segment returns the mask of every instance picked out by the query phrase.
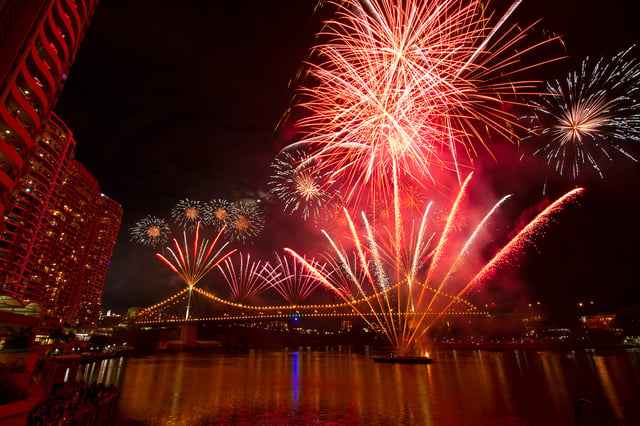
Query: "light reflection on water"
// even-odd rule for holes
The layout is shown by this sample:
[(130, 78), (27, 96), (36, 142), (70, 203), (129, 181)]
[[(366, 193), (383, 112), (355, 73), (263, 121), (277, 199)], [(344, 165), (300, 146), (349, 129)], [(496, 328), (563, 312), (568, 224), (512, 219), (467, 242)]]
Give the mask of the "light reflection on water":
[(91, 383), (96, 382), (108, 385), (113, 384), (118, 386), (125, 359), (122, 357), (105, 359), (86, 364), (80, 365), (77, 373), (76, 380)]
[(117, 384), (121, 390), (116, 423), (133, 425), (278, 424), (300, 425), (313, 424), (356, 425), (360, 424), (453, 425), (523, 425), (574, 424), (574, 406), (582, 398), (592, 401), (610, 425), (640, 425), (640, 408), (636, 405), (640, 394), (640, 350), (594, 351), (437, 351), (431, 355), (437, 363), (430, 365), (396, 365), (374, 364), (369, 354), (356, 353), (345, 347), (340, 351), (300, 350), (266, 351), (254, 350), (240, 354), (207, 353), (197, 352), (114, 359), (88, 365), (78, 375), (83, 380)]

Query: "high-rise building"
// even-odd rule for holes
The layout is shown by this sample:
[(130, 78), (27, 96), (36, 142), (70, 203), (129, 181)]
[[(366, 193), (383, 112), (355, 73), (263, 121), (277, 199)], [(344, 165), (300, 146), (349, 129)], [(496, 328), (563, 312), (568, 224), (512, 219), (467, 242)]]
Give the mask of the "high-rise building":
[(98, 202), (98, 211), (88, 238), (85, 253), (85, 260), (78, 284), (79, 288), (68, 315), (68, 321), (79, 329), (92, 329), (96, 324), (100, 316), (103, 290), (111, 259), (113, 250), (120, 227), (123, 211), (122, 207), (117, 203), (101, 193)]
[(33, 153), (35, 143), (45, 127), (65, 81), (87, 27), (99, 0), (0, 0), (0, 215), (2, 215), (27, 160)]
[(59, 190), (57, 200), (50, 208), (44, 238), (26, 292), (30, 294), (40, 291), (39, 300), (42, 304), (45, 315), (43, 326), (47, 330), (66, 324), (79, 329), (91, 329), (99, 318), (102, 292), (112, 252), (117, 236), (122, 215), (122, 208), (112, 200), (100, 193), (98, 183), (85, 168), (75, 160), (71, 160), (65, 177)]
[(69, 130), (59, 118), (52, 114), (35, 146), (34, 154), (29, 158), (8, 202), (3, 220), (0, 224), (0, 292), (22, 300), (38, 300), (42, 297), (41, 290), (36, 286), (29, 284), (36, 257), (40, 250), (49, 248), (41, 246), (47, 227), (47, 219), (48, 211), (56, 201), (59, 190), (66, 175), (69, 162), (73, 157), (75, 142)]
[(65, 323), (83, 329), (92, 328), (99, 316), (102, 291), (122, 214), (122, 208), (112, 200), (101, 194), (98, 183), (84, 167), (74, 160), (75, 144), (71, 131), (52, 112), (87, 27), (99, 0), (0, 0), (0, 218), (0, 294), (8, 294), (23, 302), (36, 301), (43, 306), (45, 331)]

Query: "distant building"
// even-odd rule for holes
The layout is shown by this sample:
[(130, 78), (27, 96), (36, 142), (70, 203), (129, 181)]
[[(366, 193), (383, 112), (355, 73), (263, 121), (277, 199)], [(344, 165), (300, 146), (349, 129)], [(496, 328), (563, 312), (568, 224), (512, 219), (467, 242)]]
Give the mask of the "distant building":
[(73, 305), (74, 310), (70, 319), (75, 326), (81, 329), (90, 329), (94, 327), (99, 317), (104, 286), (121, 222), (123, 211), (122, 207), (117, 203), (101, 193), (98, 202), (98, 211), (90, 231), (86, 248), (86, 258), (83, 271), (80, 277), (79, 285), (84, 286), (79, 291)]
[(598, 314), (596, 315), (586, 315), (580, 317), (580, 322), (582, 326), (591, 329), (608, 329), (612, 328), (612, 324), (615, 317), (615, 314)]
[(128, 307), (127, 313), (126, 315), (128, 319), (131, 319), (137, 317), (138, 313), (145, 309), (141, 307), (130, 307), (129, 309)]
[(103, 288), (122, 215), (122, 209), (117, 203), (100, 193), (99, 185), (90, 173), (74, 159), (75, 141), (71, 132), (52, 111), (99, 0), (0, 0), (0, 218), (0, 294), (11, 296), (24, 303), (35, 301), (42, 305), (43, 315), (41, 334), (65, 324), (82, 330), (92, 328), (98, 320)]

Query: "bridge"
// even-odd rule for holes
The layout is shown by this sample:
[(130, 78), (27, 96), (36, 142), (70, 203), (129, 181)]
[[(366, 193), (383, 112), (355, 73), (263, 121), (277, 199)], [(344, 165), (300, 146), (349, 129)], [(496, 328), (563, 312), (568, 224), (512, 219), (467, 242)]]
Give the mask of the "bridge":
[(399, 283), (373, 295), (345, 302), (318, 304), (254, 305), (227, 300), (205, 290), (196, 287), (186, 288), (161, 302), (139, 312), (135, 320), (136, 325), (148, 327), (157, 327), (169, 325), (183, 325), (207, 323), (266, 322), (288, 320), (293, 318), (334, 319), (351, 319), (361, 318), (368, 322), (381, 324), (410, 321), (414, 318), (432, 320), (442, 316), (489, 316), (489, 312), (480, 309), (461, 297), (450, 295), (438, 290), (424, 287), (435, 296), (449, 301), (447, 309), (442, 311), (433, 310), (423, 311), (413, 309), (397, 310), (398, 303), (393, 300), (393, 291), (402, 283)]

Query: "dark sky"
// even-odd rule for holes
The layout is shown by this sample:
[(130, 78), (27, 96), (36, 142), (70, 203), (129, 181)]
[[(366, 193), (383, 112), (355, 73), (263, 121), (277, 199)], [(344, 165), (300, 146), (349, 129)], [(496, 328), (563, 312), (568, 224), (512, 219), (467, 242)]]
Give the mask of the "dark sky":
[[(169, 218), (170, 209), (181, 199), (243, 198), (265, 188), (271, 162), (281, 142), (273, 131), (294, 93), (288, 85), (306, 56), (320, 23), (311, 0), (227, 0), (180, 2), (164, 0), (104, 0), (98, 6), (55, 110), (73, 131), (77, 142), (77, 157), (97, 179), (103, 192), (124, 206), (124, 216), (104, 292), (104, 308), (123, 312), (130, 306), (153, 304), (181, 288), (167, 268), (156, 259), (153, 250), (129, 243), (129, 227), (148, 214)], [(576, 183), (588, 188), (579, 206), (569, 208), (538, 246), (541, 253), (530, 253), (517, 271), (506, 272), (505, 277), (523, 282), (525, 296), (557, 309), (572, 309), (578, 300), (594, 300), (601, 310), (616, 309), (622, 305), (640, 304), (640, 290), (636, 266), (640, 203), (640, 165), (624, 159), (606, 167), (604, 180), (588, 176)], [(590, 1), (564, 0), (531, 0), (522, 4), (513, 20), (524, 23), (542, 19), (539, 28), (562, 36), (570, 58), (538, 71), (540, 80), (564, 75), (586, 56), (611, 55), (640, 40), (635, 2), (631, 0)], [(494, 179), (496, 193), (514, 192), (523, 200), (534, 201), (542, 186), (539, 173), (522, 165), (511, 153), (498, 166)], [(289, 225), (286, 219), (272, 213), (264, 235), (270, 242), (294, 245), (307, 231)], [(570, 180), (550, 180), (549, 190), (557, 195), (575, 186)]]

